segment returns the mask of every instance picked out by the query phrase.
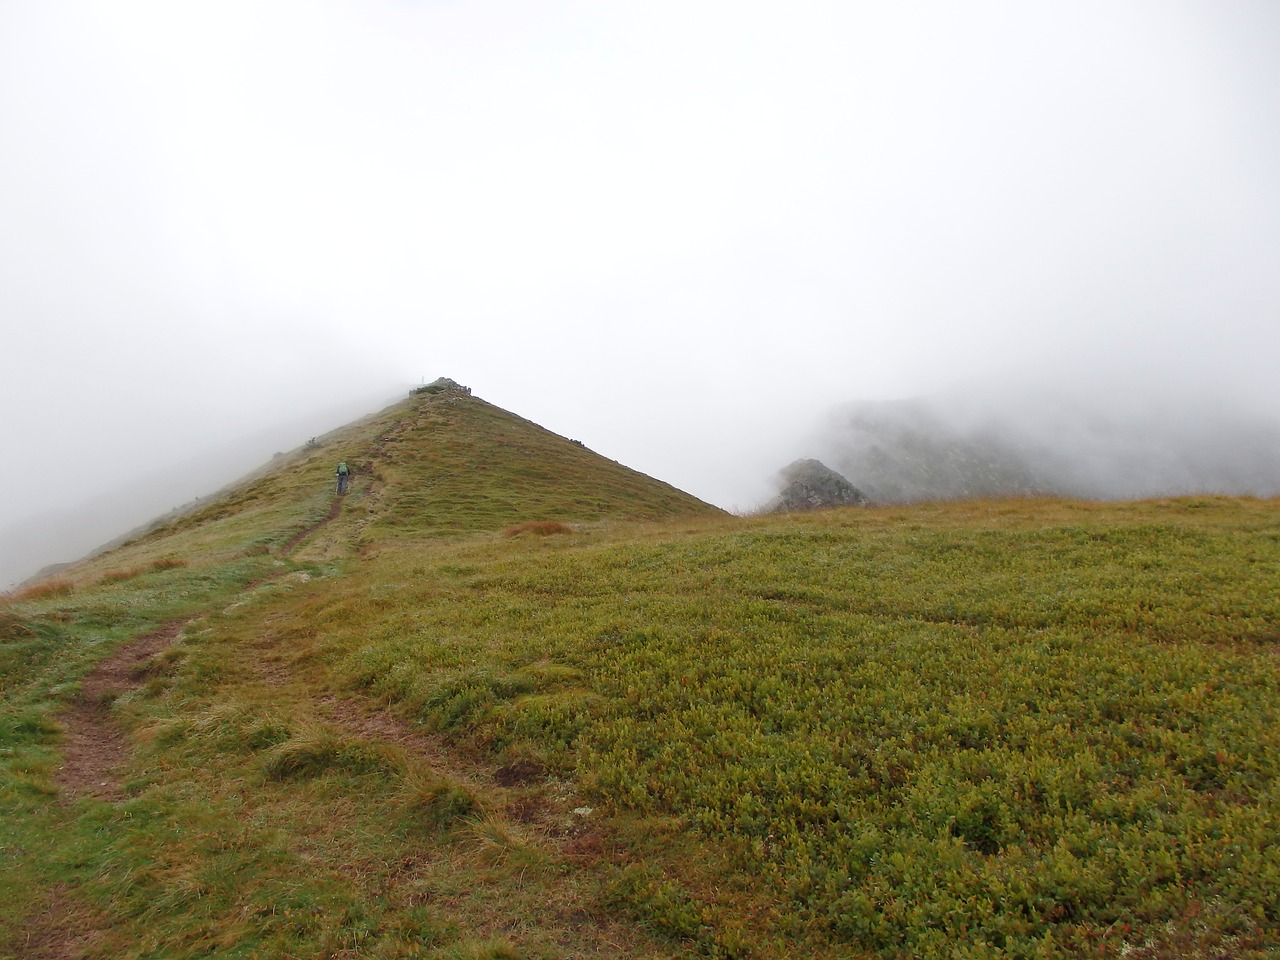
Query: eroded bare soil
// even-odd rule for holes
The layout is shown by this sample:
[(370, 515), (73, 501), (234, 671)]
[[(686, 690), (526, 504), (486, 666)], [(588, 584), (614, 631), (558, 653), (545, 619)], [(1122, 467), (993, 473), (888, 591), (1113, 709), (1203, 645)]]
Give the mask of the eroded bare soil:
[(67, 803), (84, 796), (111, 802), (123, 799), (118, 771), (128, 757), (127, 734), (111, 714), (112, 704), (123, 694), (140, 686), (145, 679), (149, 661), (170, 646), (189, 620), (181, 618), (123, 644), (97, 666), (85, 680), (80, 693), (63, 714), (64, 738), (64, 761), (57, 774), (56, 780), (62, 802)]

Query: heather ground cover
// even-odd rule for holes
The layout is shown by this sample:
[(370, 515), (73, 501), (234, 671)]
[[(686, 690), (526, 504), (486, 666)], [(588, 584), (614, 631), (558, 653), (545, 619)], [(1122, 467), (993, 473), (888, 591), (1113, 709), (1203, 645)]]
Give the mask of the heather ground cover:
[[(496, 544), (374, 571), (377, 581), (399, 583), (395, 609), (330, 594), (307, 620), (322, 623), (326, 654), (348, 680), (451, 735), (498, 751), (525, 752), (574, 776), (616, 811), (677, 819), (689, 835), (733, 849), (733, 865), (789, 905), (775, 933), (885, 955), (1115, 955), (1143, 944), (1233, 943), (1235, 950), (1275, 942), (1279, 872), (1277, 598), (1280, 569), (1274, 504), (1215, 499), (1104, 506), (1051, 503), (967, 505), (918, 511), (857, 511), (667, 532), (664, 537), (548, 543), (518, 554)], [(715, 928), (715, 910), (680, 897), (673, 930)], [(679, 860), (662, 883), (679, 884)], [(354, 611), (359, 633), (343, 628)]]
[[(1024, 501), (845, 510), (802, 516), (732, 518), (476, 400), (417, 397), (339, 438), (356, 471), (352, 493), (336, 505), (329, 491), (330, 451), (307, 452), (221, 500), (0, 604), (0, 956), (23, 957), (1041, 957), (1266, 957), (1280, 949), (1280, 658), (1280, 502), (1214, 497), (1116, 504)], [(89, 689), (120, 753), (83, 784), (66, 773), (75, 719)], [(147, 638), (169, 645), (133, 666), (124, 653)], [(102, 670), (115, 663), (115, 687), (103, 694)]]

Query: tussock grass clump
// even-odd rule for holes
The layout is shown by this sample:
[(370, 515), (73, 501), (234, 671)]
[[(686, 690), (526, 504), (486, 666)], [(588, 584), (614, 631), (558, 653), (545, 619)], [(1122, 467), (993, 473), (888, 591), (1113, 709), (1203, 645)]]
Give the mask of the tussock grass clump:
[(0, 639), (7, 640), (13, 640), (24, 639), (36, 636), (36, 632), (25, 619), (9, 610), (0, 609)]
[(510, 825), (494, 818), (483, 817), (468, 820), (466, 830), (467, 838), (481, 862), (492, 866), (503, 865), (514, 867), (522, 871), (546, 871), (549, 866), (548, 860), (540, 851), (523, 840)]
[(478, 815), (481, 808), (479, 799), (464, 785), (450, 779), (416, 769), (411, 769), (403, 776), (403, 792), (405, 804), (415, 824), (437, 831), (453, 828), (468, 818)]
[(10, 595), (10, 599), (15, 602), (30, 602), (73, 594), (76, 585), (71, 581), (64, 578), (53, 578), (40, 581), (17, 590)]
[(146, 572), (145, 568), (139, 566), (135, 567), (109, 570), (102, 574), (101, 581), (108, 583), (113, 583), (127, 581), (135, 578)]
[(386, 773), (397, 772), (403, 768), (403, 757), (390, 747), (344, 736), (333, 729), (317, 726), (308, 726), (296, 732), (286, 740), (269, 749), (264, 765), (264, 771), (269, 778), (279, 780), (316, 777), (332, 770), (341, 770), (351, 774)]
[(224, 751), (251, 753), (275, 747), (289, 740), (292, 734), (290, 725), (284, 718), (262, 710), (261, 706), (230, 695), (199, 714), (169, 719), (157, 725), (151, 734), (161, 743), (172, 744), (187, 740), (195, 741), (202, 745)]
[(527, 533), (545, 537), (546, 536), (569, 534), (574, 532), (572, 527), (562, 522), (545, 520), (541, 521), (534, 521), (530, 520), (506, 528), (503, 532), (504, 537), (516, 537)]

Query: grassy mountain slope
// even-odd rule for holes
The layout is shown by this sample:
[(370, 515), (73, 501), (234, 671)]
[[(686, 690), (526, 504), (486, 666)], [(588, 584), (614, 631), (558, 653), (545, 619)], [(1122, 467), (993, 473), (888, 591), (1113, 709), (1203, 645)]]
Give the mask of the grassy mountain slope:
[(425, 540), (495, 531), (528, 519), (560, 520), (578, 524), (624, 519), (652, 520), (679, 515), (715, 515), (721, 512), (681, 491), (601, 457), (522, 418), (471, 396), (420, 394), (345, 429), (324, 436), (322, 445), (299, 450), (286, 462), (212, 504), (150, 534), (145, 540), (152, 548), (180, 535), (185, 550), (194, 536), (202, 548), (220, 541), (241, 546), (250, 532), (254, 543), (273, 548), (325, 517), (332, 504), (330, 481), (337, 460), (345, 458), (355, 473), (343, 516), (325, 532), (326, 541), (367, 547), (402, 538)]
[[(7, 602), (0, 614), (0, 813), (0, 956), (184, 957), (957, 956), (1263, 957), (1280, 947), (1280, 660), (1280, 502), (1217, 498), (1106, 505), (1042, 500), (867, 509), (746, 520), (730, 517), (477, 400), (445, 395), (410, 399), (188, 517)], [(115, 764), (70, 776), (79, 686), (109, 701), (100, 721), (125, 731)], [(139, 636), (182, 624), (174, 642), (103, 695), (103, 669)], [(331, 517), (330, 470), (339, 454), (358, 467), (354, 489)], [(559, 521), (530, 532), (502, 535), (527, 520)]]

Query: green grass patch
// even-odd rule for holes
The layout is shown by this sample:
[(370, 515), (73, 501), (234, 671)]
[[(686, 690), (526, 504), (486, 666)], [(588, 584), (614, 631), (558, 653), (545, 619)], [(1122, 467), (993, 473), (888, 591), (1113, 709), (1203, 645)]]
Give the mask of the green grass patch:
[[(1277, 937), (1280, 752), (1276, 723), (1280, 680), (1273, 642), (1280, 566), (1273, 504), (1215, 500), (1193, 511), (1172, 503), (1077, 507), (1067, 504), (977, 505), (740, 522), (653, 539), (601, 540), (568, 551), (512, 553), (481, 545), (456, 551), (450, 561), (468, 574), (406, 579), (390, 554), (361, 575), (401, 583), (397, 603), (360, 617), (358, 632), (342, 626), (343, 586), (323, 597), (327, 655), (351, 678), (435, 725), (493, 750), (522, 750), (555, 768), (573, 768), (601, 803), (651, 816), (679, 815), (705, 843), (728, 845), (735, 865), (789, 905), (782, 935), (882, 955), (942, 956), (962, 944), (976, 955), (1063, 956), (1134, 949), (1191, 909), (1203, 934), (1230, 939), (1243, 951)], [(661, 927), (687, 938), (681, 920)]]
[(354, 774), (371, 773), (394, 773), (402, 769), (404, 761), (395, 751), (384, 746), (346, 737), (331, 728), (314, 726), (302, 729), (270, 748), (264, 763), (264, 771), (270, 778), (279, 779), (314, 777), (332, 770), (340, 770)]
[[(20, 955), (30, 930), (81, 929), (86, 956), (165, 957), (681, 956), (1068, 957), (1271, 956), (1280, 939), (1280, 502), (1222, 498), (1103, 504), (1038, 501), (951, 504), (735, 519), (471, 397), (422, 394), (293, 455), (215, 500), (0, 606), (0, 955)], [(127, 746), (118, 772), (124, 800), (58, 802), (64, 711), (92, 670), (123, 643), (180, 619), (188, 623), (177, 646), (136, 671), (109, 711)], [(573, 536), (501, 536), (531, 516), (573, 529)], [(354, 466), (351, 492), (333, 509), (331, 466), (340, 457)]]

